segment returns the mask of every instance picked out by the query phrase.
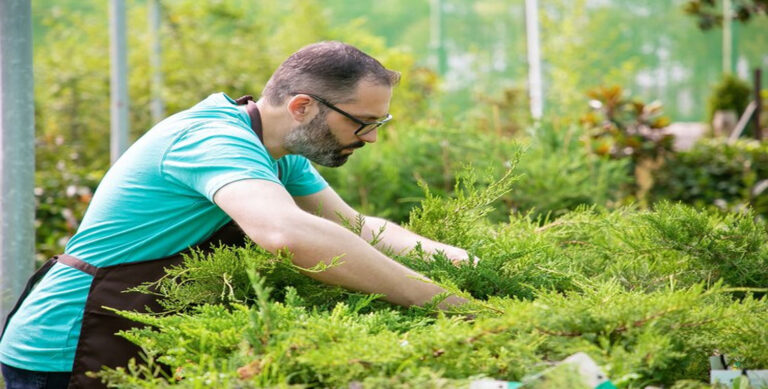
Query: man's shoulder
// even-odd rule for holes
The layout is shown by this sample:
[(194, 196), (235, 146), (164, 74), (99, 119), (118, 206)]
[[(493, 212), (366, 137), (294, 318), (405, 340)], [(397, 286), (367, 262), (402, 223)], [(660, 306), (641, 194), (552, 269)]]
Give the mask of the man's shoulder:
[(156, 125), (152, 130), (173, 127), (177, 129), (199, 125), (204, 125), (213, 123), (228, 124), (242, 127), (248, 124), (247, 117), (247, 113), (238, 106), (234, 100), (222, 92), (212, 94), (186, 110), (180, 111), (168, 117)]
[(222, 106), (226, 106), (228, 105), (232, 106), (236, 106), (235, 100), (230, 97), (223, 92), (216, 92), (212, 93), (205, 98), (200, 101), (192, 107), (192, 109), (196, 107)]
[(223, 92), (218, 92), (211, 94), (187, 110), (190, 112), (209, 112), (213, 113), (236, 114), (240, 117), (242, 113), (236, 101)]

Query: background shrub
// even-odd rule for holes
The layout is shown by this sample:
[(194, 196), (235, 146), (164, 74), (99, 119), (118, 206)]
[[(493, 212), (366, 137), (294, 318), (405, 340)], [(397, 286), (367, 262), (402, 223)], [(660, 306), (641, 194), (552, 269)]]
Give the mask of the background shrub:
[(558, 217), (569, 211), (584, 205), (595, 205), (603, 207), (614, 207), (627, 193), (627, 187), (632, 181), (630, 170), (630, 161), (626, 159), (610, 159), (590, 152), (584, 141), (588, 132), (584, 127), (575, 124), (563, 125), (545, 121), (540, 125), (529, 129), (528, 137), (520, 141), (527, 146), (521, 156), (516, 170), (521, 176), (519, 182), (505, 198), (505, 202), (514, 210), (523, 214), (530, 213), (535, 216)]
[(710, 123), (714, 115), (717, 110), (734, 110), (739, 118), (744, 111), (751, 98), (751, 87), (747, 82), (731, 74), (727, 74), (713, 87), (707, 103), (707, 111)]
[(671, 156), (665, 168), (656, 173), (656, 184), (652, 195), (657, 199), (667, 199), (704, 207), (716, 207), (724, 211), (739, 210), (747, 206), (752, 207), (757, 215), (763, 218), (768, 217), (768, 191), (756, 192), (758, 182), (768, 179), (768, 145), (750, 140), (741, 140), (731, 143), (718, 138), (700, 141), (689, 151), (679, 152)]

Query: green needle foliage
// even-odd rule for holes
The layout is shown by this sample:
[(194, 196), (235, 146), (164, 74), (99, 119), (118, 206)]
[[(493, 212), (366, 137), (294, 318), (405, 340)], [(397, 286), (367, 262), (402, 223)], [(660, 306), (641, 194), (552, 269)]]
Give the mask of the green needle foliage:
[[(768, 238), (765, 227), (749, 215), (698, 211), (683, 205), (660, 203), (652, 210), (579, 208), (551, 222), (514, 212), (506, 223), (494, 224), (486, 220), (494, 200), (510, 191), (518, 178), (510, 172), (489, 185), (476, 185), (486, 180), (470, 170), (460, 174), (453, 197), (444, 198), (427, 193), (419, 208), (412, 211), (409, 227), (424, 235), (467, 247), (482, 260), (477, 264), (453, 264), (441, 254), (429, 255), (419, 248), (396, 259), (426, 275), (451, 292), (467, 297), (471, 302), (448, 313), (435, 310), (439, 297), (425, 307), (399, 308), (370, 296), (323, 285), (302, 274), (286, 254), (275, 256), (253, 245), (242, 248), (219, 248), (209, 255), (193, 254), (183, 267), (172, 268), (157, 287), (165, 299), (166, 314), (121, 313), (149, 326), (122, 334), (145, 349), (146, 359), (123, 369), (104, 369), (98, 376), (115, 386), (131, 388), (280, 387), (446, 388), (465, 387), (474, 379), (485, 378), (524, 382), (575, 352), (584, 351), (597, 361), (620, 388), (641, 388), (647, 386), (708, 387), (708, 356), (722, 351), (745, 368), (768, 367), (768, 339), (764, 330), (768, 319)], [(544, 380), (532, 380), (525, 386), (554, 388), (573, 381), (574, 372), (557, 368)]]

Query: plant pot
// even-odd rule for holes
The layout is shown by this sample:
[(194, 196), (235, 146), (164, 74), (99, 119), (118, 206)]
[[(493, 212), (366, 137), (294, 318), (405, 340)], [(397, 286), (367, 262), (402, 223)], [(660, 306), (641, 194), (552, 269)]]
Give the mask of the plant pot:
[(638, 159), (636, 162), (634, 170), (635, 180), (637, 186), (636, 197), (640, 206), (643, 207), (647, 207), (648, 203), (648, 194), (653, 187), (654, 183), (654, 173), (664, 165), (665, 159), (661, 156), (657, 156), (655, 157), (646, 157)]
[(718, 137), (728, 137), (733, 131), (738, 121), (738, 116), (735, 110), (717, 110), (714, 115), (712, 121), (713, 136)]

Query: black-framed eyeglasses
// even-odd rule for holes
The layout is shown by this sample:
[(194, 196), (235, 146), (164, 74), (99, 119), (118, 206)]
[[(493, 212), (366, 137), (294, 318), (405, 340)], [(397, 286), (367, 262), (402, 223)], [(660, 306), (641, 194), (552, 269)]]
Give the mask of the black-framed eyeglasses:
[(308, 93), (298, 92), (293, 94), (306, 94), (331, 109), (339, 113), (361, 126), (353, 133), (357, 136), (363, 136), (373, 131), (392, 119), (392, 115), (388, 113), (384, 119), (378, 121), (368, 122), (363, 121), (346, 112), (324, 99), (316, 95)]

